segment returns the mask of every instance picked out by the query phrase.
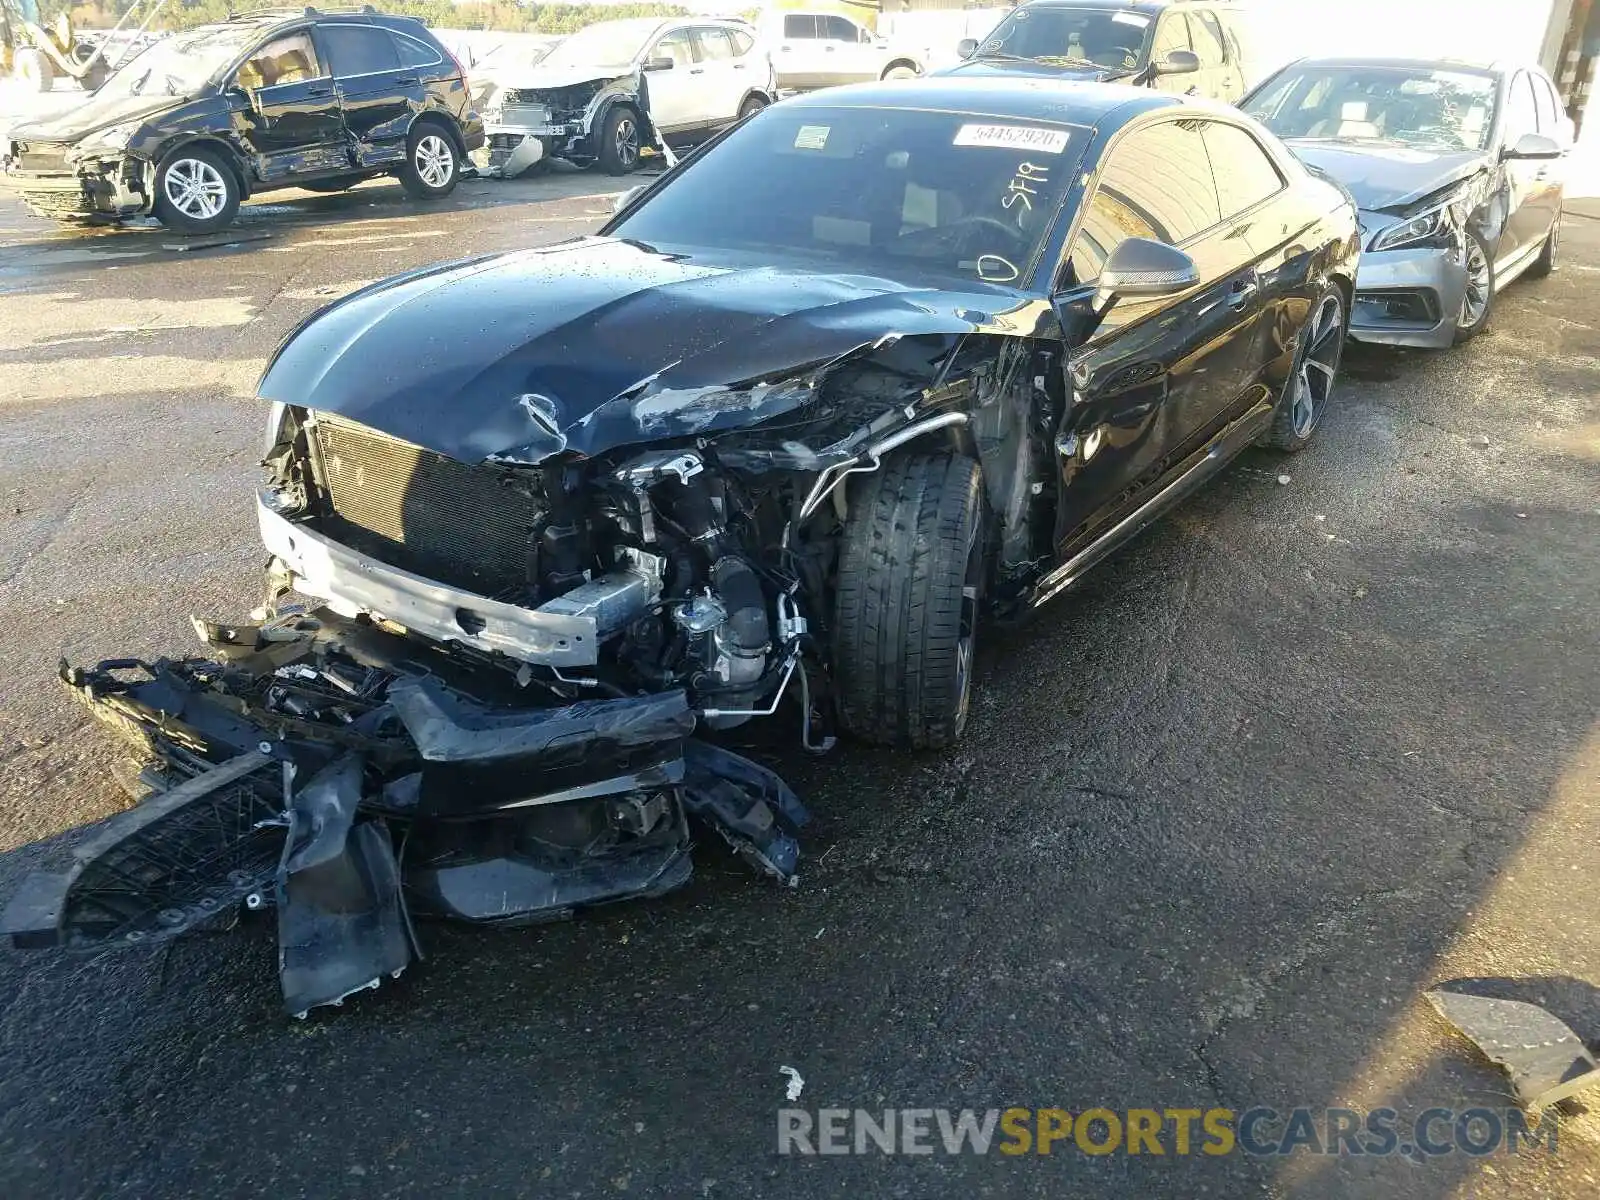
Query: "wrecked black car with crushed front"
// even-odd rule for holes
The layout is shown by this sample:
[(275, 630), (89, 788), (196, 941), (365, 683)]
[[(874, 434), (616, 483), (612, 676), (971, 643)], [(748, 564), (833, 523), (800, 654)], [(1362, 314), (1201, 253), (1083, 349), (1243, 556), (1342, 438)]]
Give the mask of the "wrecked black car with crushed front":
[(90, 948), (148, 942), (252, 908), (276, 908), (285, 1002), (297, 1014), (402, 970), (415, 955), (414, 916), (521, 924), (683, 884), (697, 828), (780, 882), (794, 880), (805, 809), (775, 773), (725, 748), (726, 730), (767, 717), (819, 752), (838, 729), (867, 741), (921, 748), (951, 745), (967, 722), (976, 631), (1046, 601), (1249, 445), (1305, 446), (1331, 399), (1358, 253), (1353, 205), (1239, 113), (1128, 89), (1043, 87), (1027, 81), (922, 80), (821, 92), (761, 112), (628, 201), (598, 236), (418, 270), (356, 292), (305, 321), (268, 364), (259, 391), (272, 405), (257, 514), (269, 558), (264, 608), (247, 623), (197, 621), (205, 653), (182, 661), (124, 659), (62, 670), (69, 687), (141, 749), (148, 798), (81, 847), (69, 872), (35, 878), (4, 921), (19, 944)]

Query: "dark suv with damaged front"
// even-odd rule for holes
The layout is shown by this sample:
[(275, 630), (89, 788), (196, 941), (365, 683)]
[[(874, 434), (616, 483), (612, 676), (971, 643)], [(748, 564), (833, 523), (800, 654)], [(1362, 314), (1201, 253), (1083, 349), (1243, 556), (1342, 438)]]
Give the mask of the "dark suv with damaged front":
[(161, 40), (127, 63), (82, 105), (58, 116), (13, 127), (3, 151), (5, 180), (37, 215), (65, 220), (112, 219), (151, 213), (179, 233), (208, 234), (231, 223), (243, 198), (287, 186), (332, 193), (378, 175), (393, 174), (415, 198), (439, 198), (454, 190), (467, 154), (483, 144), (482, 122), (471, 106), (462, 67), (417, 19), (381, 15), (368, 6), (363, 9), (264, 14), (186, 30)]
[(263, 608), (250, 622), (199, 622), (203, 654), (176, 662), (113, 660), (63, 676), (93, 711), (136, 740), (156, 795), (82, 852), (76, 876), (41, 883), (7, 914), (14, 938), (83, 946), (167, 936), (240, 899), (277, 904), (285, 993), (294, 1012), (405, 967), (407, 912), (502, 923), (531, 921), (683, 884), (696, 827), (765, 873), (793, 881), (803, 808), (772, 773), (716, 744), (724, 730), (774, 717), (808, 750), (826, 750), (832, 724), (863, 740), (921, 748), (950, 746), (967, 724), (978, 630), (1042, 605), (1250, 446), (1305, 447), (1331, 403), (1359, 250), (1353, 204), (1238, 111), (1115, 86), (926, 78), (821, 91), (763, 109), (631, 198), (597, 236), (421, 269), (357, 291), (307, 320), (268, 363), (259, 391), (272, 405), (257, 516), (269, 559)]

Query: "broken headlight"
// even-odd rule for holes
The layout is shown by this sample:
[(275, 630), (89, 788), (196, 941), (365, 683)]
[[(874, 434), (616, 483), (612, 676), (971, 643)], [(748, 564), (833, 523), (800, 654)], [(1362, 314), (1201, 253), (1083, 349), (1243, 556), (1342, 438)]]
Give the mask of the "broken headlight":
[(1453, 191), (1422, 211), (1382, 230), (1372, 240), (1368, 250), (1379, 251), (1428, 243), (1450, 228), (1460, 228), (1466, 221), (1470, 184)]

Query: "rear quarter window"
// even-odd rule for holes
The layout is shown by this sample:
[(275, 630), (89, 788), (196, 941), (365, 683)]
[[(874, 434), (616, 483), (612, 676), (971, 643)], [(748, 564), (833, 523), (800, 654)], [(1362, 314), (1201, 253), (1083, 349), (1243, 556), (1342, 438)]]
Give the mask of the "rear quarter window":
[(407, 35), (390, 31), (401, 67), (422, 67), (440, 64), (445, 60), (438, 51), (422, 42)]

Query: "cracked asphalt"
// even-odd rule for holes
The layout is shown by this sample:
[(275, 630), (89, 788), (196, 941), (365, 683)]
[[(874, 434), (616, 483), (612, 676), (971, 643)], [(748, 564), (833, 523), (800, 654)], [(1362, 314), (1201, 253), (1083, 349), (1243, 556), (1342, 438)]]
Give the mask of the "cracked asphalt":
[[(0, 1188), (7, 1196), (1041, 1196), (1594, 1196), (1600, 1182), (1600, 1118), (1574, 1106), (1556, 1152), (1416, 1157), (1087, 1156), (1063, 1143), (1049, 1156), (778, 1156), (785, 1065), (801, 1072), (804, 1107), (1396, 1107), (1507, 1105), (1504, 1077), (1434, 1019), (1419, 994), (1440, 979), (1495, 977), (1600, 1040), (1600, 603), (1600, 220), (1568, 216), (1563, 272), (1506, 290), (1486, 336), (1450, 354), (1351, 352), (1338, 401), (1310, 450), (1290, 460), (1255, 452), (1019, 632), (985, 645), (973, 725), (957, 752), (922, 757), (844, 747), (823, 761), (770, 752), (816, 812), (797, 890), (772, 889), (709, 845), (682, 893), (533, 931), (423, 930), (429, 959), (399, 982), (300, 1024), (279, 1014), (270, 929), (258, 927), (92, 961), (0, 950)], [(235, 616), (255, 603), (259, 562), (248, 502), (264, 415), (249, 393), (267, 354), (301, 318), (359, 283), (440, 258), (554, 240), (598, 225), (614, 181), (568, 173), (523, 183), (468, 182), (442, 207), (411, 204), (390, 184), (246, 207), (237, 246), (179, 253), (160, 229), (59, 233), (0, 197), (0, 900), (123, 802), (108, 774), (116, 749), (51, 682), (57, 661), (188, 650), (190, 612)]]

